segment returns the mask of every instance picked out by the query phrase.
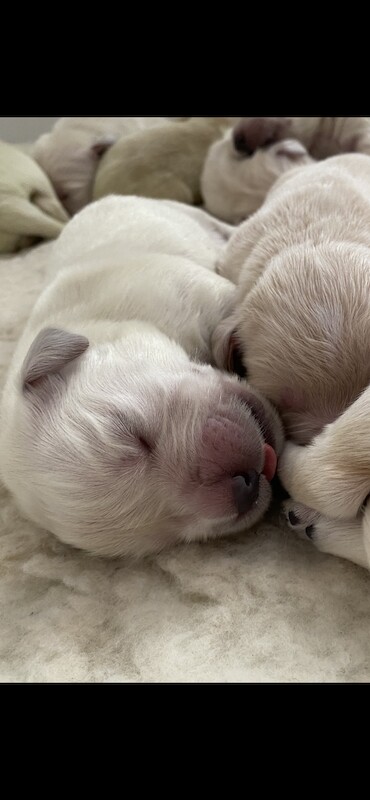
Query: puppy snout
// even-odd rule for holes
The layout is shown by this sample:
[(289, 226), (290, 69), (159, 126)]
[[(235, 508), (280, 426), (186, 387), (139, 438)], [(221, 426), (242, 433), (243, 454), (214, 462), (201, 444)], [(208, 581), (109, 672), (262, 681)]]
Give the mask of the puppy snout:
[(251, 469), (246, 472), (236, 475), (232, 479), (232, 488), (234, 500), (239, 514), (246, 513), (257, 500), (259, 493), (259, 486), (260, 476), (255, 469)]
[(282, 138), (282, 127), (280, 121), (276, 121), (269, 118), (251, 118), (253, 119), (242, 120), (235, 126), (232, 136), (234, 148), (237, 152), (246, 156), (252, 156), (257, 149), (267, 147), (271, 145)]

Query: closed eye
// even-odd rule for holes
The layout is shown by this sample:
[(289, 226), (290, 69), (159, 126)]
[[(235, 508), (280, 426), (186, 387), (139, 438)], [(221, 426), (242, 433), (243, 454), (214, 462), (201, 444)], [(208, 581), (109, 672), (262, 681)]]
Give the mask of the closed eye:
[(227, 363), (227, 371), (237, 374), (241, 378), (247, 379), (247, 371), (244, 365), (242, 352), (237, 337), (236, 332), (233, 332), (230, 337), (229, 344)]
[(153, 450), (152, 446), (146, 438), (142, 436), (138, 437), (138, 441), (139, 441), (141, 446), (146, 450), (148, 454), (151, 454)]
[(114, 435), (120, 442), (131, 450), (132, 454), (139, 455), (139, 451), (149, 454), (153, 452), (154, 446), (152, 437), (146, 435), (146, 430), (145, 419), (141, 420), (133, 419), (130, 413), (123, 410), (105, 408), (105, 417), (109, 416), (111, 430)]

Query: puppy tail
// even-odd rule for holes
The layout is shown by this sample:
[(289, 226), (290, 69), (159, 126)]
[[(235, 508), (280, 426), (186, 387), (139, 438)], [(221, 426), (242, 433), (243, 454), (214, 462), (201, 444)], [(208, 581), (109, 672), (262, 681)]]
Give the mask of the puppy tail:
[[(11, 196), (3, 199), (0, 203), (0, 211), (1, 227), (3, 231), (21, 236), (29, 236), (50, 239), (56, 238), (62, 230), (68, 218), (63, 209), (59, 214), (58, 201), (48, 197), (34, 195), (30, 201), (25, 198)], [(55, 210), (60, 218), (54, 217)]]

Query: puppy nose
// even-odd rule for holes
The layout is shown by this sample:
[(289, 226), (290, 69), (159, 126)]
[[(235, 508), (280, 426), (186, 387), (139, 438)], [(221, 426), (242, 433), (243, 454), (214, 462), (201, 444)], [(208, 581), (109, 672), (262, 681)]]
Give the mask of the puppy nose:
[(247, 512), (258, 498), (259, 490), (259, 482), (260, 476), (255, 470), (251, 469), (244, 473), (237, 475), (232, 478), (232, 484), (233, 494), (238, 513), (241, 514)]

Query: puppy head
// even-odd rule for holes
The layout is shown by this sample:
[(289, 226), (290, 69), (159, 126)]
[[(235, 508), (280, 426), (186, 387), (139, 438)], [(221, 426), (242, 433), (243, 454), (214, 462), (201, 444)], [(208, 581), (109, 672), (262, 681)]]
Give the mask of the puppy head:
[[(370, 382), (370, 349), (368, 332), (369, 248), (349, 242), (324, 242), (313, 248), (306, 241), (284, 249), (269, 262), (268, 270), (252, 289), (244, 294), (241, 280), (235, 311), (217, 325), (212, 338), (212, 350), (215, 363), (219, 368), (236, 370), (274, 404), (281, 414), (287, 436), (302, 445), (309, 444), (316, 435), (341, 415), (360, 395)], [(285, 233), (287, 228), (282, 225), (278, 230)]]
[(283, 439), (280, 421), (272, 407), (247, 385), (210, 367), (191, 362), (183, 349), (150, 326), (126, 322), (126, 336), (114, 342), (92, 346), (84, 336), (46, 328), (34, 340), (14, 389), (16, 399), (12, 421), (7, 425), (2, 445), (4, 477), (26, 515), (66, 542), (99, 554), (141, 556), (175, 543), (229, 534), (249, 527), (262, 517), (271, 500), (270, 482), (274, 474)]
[(89, 130), (56, 126), (50, 133), (43, 134), (34, 145), (33, 156), (51, 180), (60, 201), (69, 214), (73, 215), (91, 201), (93, 180), (101, 157), (114, 142), (116, 137), (112, 135), (96, 136)]
[(262, 204), (268, 192), (279, 177), (289, 169), (313, 162), (304, 146), (298, 141), (291, 139), (284, 139), (267, 143), (254, 149), (249, 139), (242, 137), (241, 122), (234, 130), (228, 131), (224, 137), (213, 144), (208, 153), (201, 177), (201, 189), (205, 208), (214, 215), (232, 224), (238, 224), (257, 210)]

